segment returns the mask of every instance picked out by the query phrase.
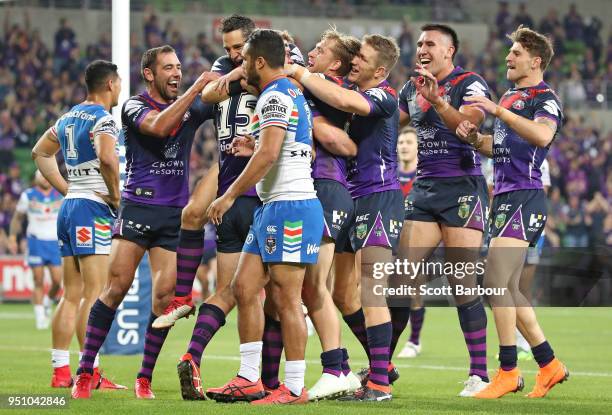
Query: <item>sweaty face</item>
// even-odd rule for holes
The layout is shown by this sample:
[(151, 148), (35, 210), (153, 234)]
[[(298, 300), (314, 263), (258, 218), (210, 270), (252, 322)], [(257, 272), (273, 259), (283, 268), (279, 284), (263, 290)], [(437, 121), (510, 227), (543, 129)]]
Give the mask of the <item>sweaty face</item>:
[[(515, 42), (512, 46), (506, 58), (507, 72), (507, 79), (512, 82), (517, 82), (521, 79), (527, 77), (536, 65), (535, 58), (531, 56), (527, 50), (519, 43)], [(539, 62), (536, 66), (539, 67)]]
[(453, 48), (451, 38), (447, 35), (435, 30), (422, 32), (417, 43), (416, 61), (435, 76), (447, 66), (449, 59), (452, 59)]
[(172, 101), (177, 98), (182, 76), (180, 61), (175, 53), (164, 53), (157, 56), (156, 69), (153, 73), (154, 77), (153, 81), (153, 85), (161, 97), (167, 101)]
[(348, 76), (349, 81), (358, 85), (362, 84), (374, 78), (377, 67), (378, 69), (377, 62), (378, 53), (368, 44), (364, 43), (361, 47), (360, 52), (352, 59), (352, 68)]
[(246, 78), (247, 83), (258, 88), (259, 88), (260, 79), (261, 79), (259, 75), (255, 66), (255, 60), (249, 53), (249, 47), (248, 43), (244, 46), (244, 51), (242, 65)]
[(398, 156), (400, 161), (408, 163), (412, 161), (416, 158), (417, 154), (417, 137), (413, 132), (401, 134), (398, 138)]
[(336, 59), (332, 52), (330, 47), (333, 41), (329, 40), (324, 40), (326, 41), (321, 41), (316, 44), (315, 48), (308, 53), (308, 68), (310, 72), (324, 73), (328, 71), (330, 66), (336, 61)]
[(246, 41), (241, 30), (237, 30), (230, 32), (222, 34), (223, 46), (227, 54), (233, 62), (235, 66), (240, 66), (243, 61), (243, 48)]

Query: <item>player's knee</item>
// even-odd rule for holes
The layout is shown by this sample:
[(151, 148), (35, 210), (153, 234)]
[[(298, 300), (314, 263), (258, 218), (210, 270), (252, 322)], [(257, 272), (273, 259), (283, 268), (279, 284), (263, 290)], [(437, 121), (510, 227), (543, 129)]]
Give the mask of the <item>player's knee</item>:
[(182, 227), (189, 229), (200, 229), (207, 221), (206, 212), (205, 208), (191, 201), (187, 205), (182, 211), (181, 218)]
[(236, 302), (239, 304), (249, 301), (250, 297), (258, 293), (253, 293), (253, 289), (249, 285), (244, 279), (234, 279), (231, 283), (231, 291)]

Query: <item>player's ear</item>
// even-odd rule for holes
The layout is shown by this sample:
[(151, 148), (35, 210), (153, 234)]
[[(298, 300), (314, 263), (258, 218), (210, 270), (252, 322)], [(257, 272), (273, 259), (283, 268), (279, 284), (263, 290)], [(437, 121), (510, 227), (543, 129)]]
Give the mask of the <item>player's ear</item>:
[(256, 64), (256, 68), (261, 70), (265, 65), (265, 60), (263, 57), (259, 56), (256, 60), (255, 62)]
[(542, 59), (540, 59), (542, 58), (537, 56), (533, 58), (532, 61), (531, 69), (534, 70), (540, 67)]
[(447, 54), (446, 58), (452, 59), (455, 51), (455, 47), (454, 46), (450, 46), (447, 50)]
[(154, 78), (154, 76), (153, 71), (149, 68), (144, 68), (143, 73), (143, 75), (146, 81), (149, 82), (153, 82)]
[(377, 79), (383, 79), (386, 77), (387, 73), (386, 67), (380, 66), (375, 70), (375, 72), (374, 74)]
[(335, 71), (336, 71), (342, 66), (342, 62), (341, 61), (337, 59), (338, 60), (333, 61), (329, 69)]

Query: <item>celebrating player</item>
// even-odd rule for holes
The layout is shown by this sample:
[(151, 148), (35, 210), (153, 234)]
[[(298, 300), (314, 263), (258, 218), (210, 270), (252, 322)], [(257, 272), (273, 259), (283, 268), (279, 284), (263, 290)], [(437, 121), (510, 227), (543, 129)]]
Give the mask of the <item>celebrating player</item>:
[[(419, 149), (416, 180), (405, 202), (405, 219), (400, 248), (400, 256), (415, 264), (428, 259), (439, 243), (443, 241), (447, 262), (475, 262), (481, 245), (488, 202), (487, 186), (481, 172), (479, 155), (472, 147), (455, 136), (455, 129), (461, 121), (468, 120), (475, 125), (480, 125), (484, 119), (484, 113), (476, 107), (466, 105), (466, 97), (488, 95), (487, 83), (478, 75), (464, 70), (453, 63), (459, 44), (456, 32), (447, 25), (429, 24), (421, 28), (422, 32), (417, 43), (417, 77), (413, 77), (405, 84), (400, 93), (400, 121), (403, 126), (410, 121), (417, 131)], [(459, 396), (470, 396), (486, 387), (488, 380), (486, 358), (486, 328), (487, 320), (485, 310), (478, 296), (455, 296), (459, 320), (470, 358), (469, 375)], [(448, 278), (451, 287), (459, 283), (468, 287), (476, 287), (476, 276), (472, 274), (460, 279), (453, 275)], [(401, 322), (407, 322), (409, 310), (396, 309)]]
[(153, 291), (152, 311), (146, 331), (143, 361), (135, 383), (136, 398), (152, 399), (151, 382), (154, 367), (169, 329), (155, 329), (150, 325), (171, 301), (176, 281), (176, 251), (181, 212), (188, 199), (189, 155), (195, 132), (201, 123), (212, 116), (212, 107), (204, 105), (198, 97), (204, 87), (211, 79), (210, 73), (203, 73), (183, 95), (178, 97), (182, 75), (180, 62), (173, 48), (167, 45), (144, 51), (140, 70), (147, 84), (147, 91), (131, 98), (124, 105), (122, 111), (126, 150), (126, 183), (123, 191), (119, 215), (113, 226), (113, 237), (108, 282), (102, 294), (92, 308), (89, 319), (84, 352), (72, 394), (73, 398), (90, 398), (89, 380), (91, 376), (93, 359), (108, 334), (117, 309), (132, 284), (135, 272), (145, 252), (149, 251)]
[(516, 327), (520, 330), (531, 346), (533, 355), (539, 367), (534, 388), (527, 396), (531, 398), (544, 397), (552, 387), (568, 378), (569, 371), (556, 357), (537, 321), (534, 310), (519, 289), (519, 281), (528, 247), (535, 245), (544, 229), (546, 218), (546, 198), (543, 188), (540, 168), (551, 144), (560, 129), (563, 117), (560, 101), (556, 94), (543, 80), (543, 74), (554, 53), (551, 42), (548, 38), (528, 28), (521, 26), (509, 36), (513, 43), (507, 56), (507, 79), (516, 85), (504, 94), (497, 105), (484, 97), (468, 97), (468, 101), (496, 117), (493, 136), (479, 134), (475, 125), (469, 122), (462, 122), (457, 129), (457, 134), (485, 154), (493, 157), (495, 180), (493, 206), (490, 223), (492, 235), (485, 273), (486, 287), (507, 288), (510, 294), (491, 300), (500, 346), (499, 352), (500, 368), (489, 386), (474, 396), (483, 399), (498, 398), (508, 393), (523, 389), (523, 380), (517, 366)]
[[(121, 80), (117, 72), (117, 66), (110, 62), (98, 60), (88, 65), (85, 71), (85, 79), (88, 93), (85, 101), (77, 105), (57, 120), (54, 126), (47, 130), (32, 149), (32, 156), (40, 172), (58, 192), (66, 196), (58, 213), (57, 232), (63, 263), (63, 279), (64, 293), (53, 318), (52, 329), (52, 362), (54, 369), (51, 387), (69, 387), (73, 384), (69, 364), (69, 347), (76, 328), (77, 337), (82, 351), (85, 351), (85, 336), (90, 309), (102, 290), (107, 278), (111, 223), (119, 203), (119, 163), (116, 148), (119, 130), (109, 112), (117, 103), (121, 88)], [(91, 372), (87, 379), (89, 388), (126, 389), (102, 377), (98, 368), (97, 350), (91, 356)], [(55, 156), (60, 149), (66, 163), (68, 182), (60, 174)]]
[[(307, 402), (307, 393), (304, 384), (305, 363), (304, 356), (307, 334), (301, 303), (301, 292), (306, 264), (316, 263), (323, 230), (323, 212), (314, 189), (310, 165), (312, 158), (312, 122), (309, 107), (301, 92), (283, 74), (285, 51), (282, 37), (274, 30), (256, 30), (251, 34), (243, 50), (243, 65), (247, 81), (261, 92), (255, 112), (255, 136), (258, 142), (256, 150), (242, 173), (223, 195), (212, 203), (207, 212), (208, 217), (218, 225), (239, 196), (257, 184), (257, 192), (263, 203), (256, 211), (232, 285), (238, 307), (241, 364), (238, 375), (223, 387), (208, 389), (207, 396), (219, 401), (249, 400), (256, 404), (294, 404)], [(285, 382), (266, 396), (259, 374), (264, 318), (264, 314), (258, 295), (268, 280), (264, 267), (268, 267), (270, 278), (280, 291), (278, 309), (282, 330), (282, 338), (285, 349)]]
[[(57, 237), (57, 217), (63, 196), (43, 177), (40, 171), (36, 171), (34, 179), (34, 186), (24, 191), (21, 195), (14, 214), (10, 224), (9, 247), (11, 254), (16, 255), (18, 251), (17, 237), (21, 232), (23, 220), (27, 218), (28, 224), (26, 232), (28, 249), (26, 258), (27, 264), (31, 268), (34, 282), (33, 301), (36, 325), (36, 329), (47, 329), (49, 325), (49, 318), (51, 310), (51, 303), (50, 298), (54, 298), (60, 287), (61, 281), (61, 260)], [(45, 267), (49, 270), (53, 284), (47, 296), (44, 292), (43, 280)]]
[[(362, 316), (351, 320), (351, 328), (369, 352), (370, 370), (367, 383), (352, 395), (344, 398), (350, 400), (381, 401), (391, 399), (388, 371), (392, 330), (389, 311), (381, 299), (372, 299), (373, 267), (374, 262), (391, 262), (399, 239), (403, 214), (402, 200), (397, 171), (397, 149), (398, 110), (395, 92), (385, 80), (398, 59), (399, 51), (393, 39), (378, 35), (368, 35), (363, 38), (360, 51), (353, 60), (348, 80), (356, 84), (360, 92), (343, 88), (318, 76), (313, 76), (308, 70), (294, 65), (291, 69), (292, 76), (301, 83), (316, 97), (326, 103), (345, 112), (354, 113), (348, 133), (358, 144), (358, 156), (350, 161), (348, 168), (348, 187), (355, 204), (355, 221), (351, 239), (352, 250), (361, 254), (362, 293), (362, 297), (370, 303), (350, 316)], [(358, 290), (356, 283), (351, 289)], [(367, 330), (363, 334), (364, 324)]]

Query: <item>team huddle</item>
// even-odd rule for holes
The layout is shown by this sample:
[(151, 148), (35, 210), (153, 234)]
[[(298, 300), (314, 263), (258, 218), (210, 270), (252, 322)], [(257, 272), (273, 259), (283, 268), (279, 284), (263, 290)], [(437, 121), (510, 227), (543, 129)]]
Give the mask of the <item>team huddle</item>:
[[(425, 313), (419, 298), (395, 302), (366, 296), (374, 283), (374, 265), (399, 259), (426, 261), (440, 244), (449, 249), (446, 262), (473, 261), (487, 231), (491, 237), (484, 279), (484, 287), (507, 288), (511, 303), (490, 302), (499, 336), (500, 367), (491, 380), (487, 371), (487, 315), (479, 295), (455, 295), (458, 317), (470, 362), (461, 397), (498, 398), (524, 387), (518, 367), (516, 329), (525, 337), (540, 368), (528, 398), (544, 397), (555, 384), (566, 381), (569, 372), (556, 357), (518, 285), (528, 246), (538, 243), (547, 216), (540, 167), (564, 117), (556, 93), (542, 80), (554, 51), (547, 37), (522, 26), (509, 36), (513, 43), (507, 56), (507, 79), (515, 85), (495, 104), (490, 100), (487, 81), (452, 63), (460, 42), (453, 28), (438, 24), (424, 25), (416, 47), (416, 68), (398, 94), (386, 80), (400, 54), (394, 39), (370, 33), (362, 40), (331, 30), (324, 33), (305, 61), (288, 32), (256, 28), (248, 17), (232, 15), (221, 22), (222, 44), (226, 52), (181, 95), (181, 64), (172, 46), (153, 48), (143, 53), (141, 71), (147, 90), (122, 105), (121, 118), (126, 153), (126, 180), (122, 192), (119, 185), (118, 128), (108, 111), (117, 104), (121, 83), (116, 64), (94, 60), (85, 70), (88, 95), (45, 132), (31, 152), (40, 172), (64, 198), (56, 227), (64, 261), (64, 286), (81, 278), (89, 301), (77, 308), (70, 285), (53, 320), (70, 322), (65, 334), (55, 339), (52, 352), (63, 359), (62, 372), (53, 372), (56, 387), (72, 387), (72, 398), (90, 398), (94, 387), (125, 388), (100, 377), (98, 353), (146, 251), (149, 254), (153, 292), (142, 363), (135, 382), (136, 398), (154, 399), (151, 383), (156, 362), (166, 337), (176, 321), (197, 311), (192, 300), (193, 283), (204, 253), (204, 225), (209, 222), (217, 226), (217, 290), (198, 307), (195, 328), (177, 370), (183, 400), (245, 401), (255, 405), (301, 404), (322, 399), (381, 402), (392, 399), (391, 386), (400, 376), (391, 359), (409, 320), (414, 332), (399, 357), (419, 354), (418, 332)], [(227, 315), (237, 307), (241, 362), (236, 376), (220, 387), (204, 388), (199, 368), (209, 342), (225, 323)], [(218, 139), (219, 161), (197, 184), (190, 196), (188, 187), (190, 151), (196, 130), (205, 121), (212, 118)], [(304, 386), (306, 334), (305, 308), (320, 339), (322, 377), (309, 389)], [(354, 373), (341, 338), (339, 312), (369, 358), (369, 368)], [(72, 381), (66, 353), (75, 324), (82, 351), (76, 379)], [(417, 135), (418, 151), (409, 161), (398, 162), (398, 136)], [(480, 153), (494, 160), (494, 189), (491, 209), (486, 182), (481, 172)], [(494, 136), (478, 132), (487, 115), (495, 117)], [(59, 171), (55, 156), (61, 150), (69, 174), (66, 181)], [(476, 274), (460, 280), (463, 286), (477, 287)], [(285, 350), (285, 380), (278, 381), (281, 356)]]

